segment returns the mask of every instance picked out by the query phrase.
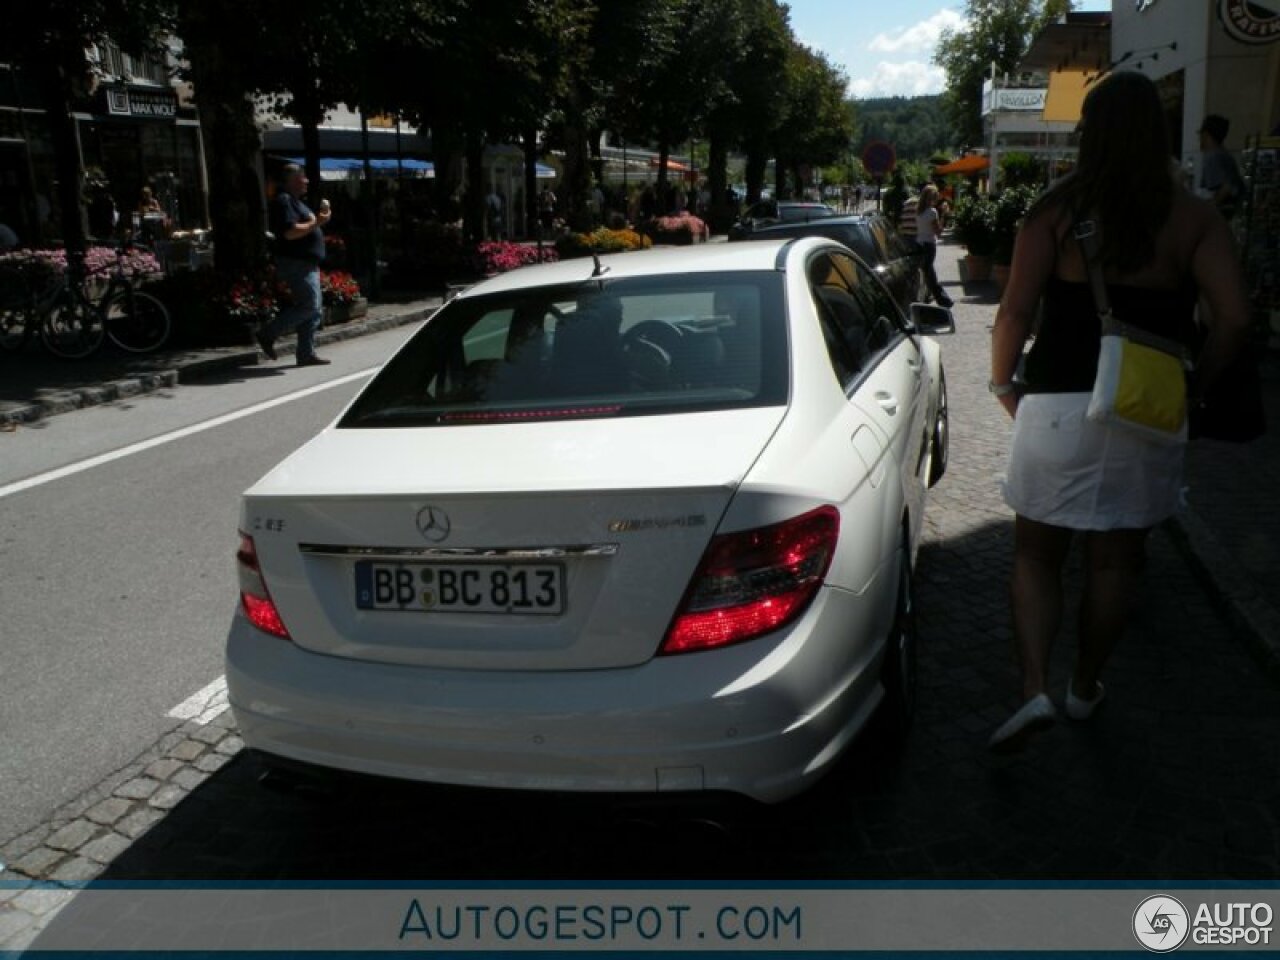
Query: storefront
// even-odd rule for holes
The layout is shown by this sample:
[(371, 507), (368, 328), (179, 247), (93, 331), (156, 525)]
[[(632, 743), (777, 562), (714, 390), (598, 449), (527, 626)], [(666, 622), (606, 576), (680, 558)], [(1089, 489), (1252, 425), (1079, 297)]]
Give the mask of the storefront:
[[(104, 47), (99, 62), (110, 76), (128, 76), (130, 81), (103, 81), (73, 109), (80, 163), (87, 179), (104, 184), (123, 219), (136, 208), (143, 186), (149, 187), (158, 199), (169, 223), (175, 228), (207, 227), (207, 187), (199, 124), (194, 108), (182, 102), (164, 66), (153, 58), (125, 58), (113, 47)], [(33, 84), (11, 65), (0, 65), (0, 219), (15, 229), (24, 245), (47, 245), (59, 242), (62, 225), (49, 120), (38, 102)]]
[(175, 90), (166, 86), (142, 87), (106, 83), (95, 92), (88, 111), (75, 113), (83, 167), (90, 178), (102, 174), (122, 218), (136, 210), (143, 187), (149, 187), (175, 230), (207, 227), (206, 188), (199, 124), (192, 109), (180, 107)]
[(1145, 72), (1158, 83), (1168, 106), (1177, 152), (1190, 183), (1198, 183), (1201, 161), (1198, 132), (1205, 115), (1216, 114), (1227, 118), (1230, 124), (1225, 146), (1237, 158), (1248, 187), (1243, 211), (1233, 219), (1251, 301), (1259, 328), (1271, 335), (1273, 345), (1280, 345), (1280, 65), (1280, 9), (1275, 5), (1236, 0), (1214, 0), (1210, 3), (1186, 3), (1179, 0), (1142, 0), (1115, 5), (1112, 44), (1113, 63)]

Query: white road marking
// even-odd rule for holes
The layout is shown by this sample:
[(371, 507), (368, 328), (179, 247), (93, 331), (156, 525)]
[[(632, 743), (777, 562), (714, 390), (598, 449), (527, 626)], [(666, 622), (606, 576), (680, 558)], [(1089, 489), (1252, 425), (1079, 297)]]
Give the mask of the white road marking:
[(269, 400), (143, 441), (15, 482), (0, 487), (0, 499), (69, 476), (193, 435), (338, 386), (369, 376), (380, 368), (375, 366), (346, 376)]
[(216, 680), (187, 699), (168, 712), (168, 717), (186, 721), (193, 721), (200, 725), (206, 725), (229, 707), (227, 688), (225, 677), (220, 675)]

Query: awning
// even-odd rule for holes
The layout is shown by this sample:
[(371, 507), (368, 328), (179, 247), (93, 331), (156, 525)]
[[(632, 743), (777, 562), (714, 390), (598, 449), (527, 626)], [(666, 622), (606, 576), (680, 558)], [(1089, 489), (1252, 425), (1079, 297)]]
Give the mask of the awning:
[[(394, 175), (400, 170), (412, 176), (434, 177), (434, 164), (428, 161), (405, 157), (400, 159), (379, 157), (369, 159), (369, 167), (375, 174)], [(321, 157), (318, 162), (322, 176), (329, 174), (341, 175), (362, 172), (364, 168), (364, 159), (357, 157)], [(289, 157), (285, 159), (300, 165), (305, 165), (305, 159), (301, 157)]]
[(938, 175), (956, 174), (967, 175), (976, 174), (987, 170), (990, 164), (989, 159), (986, 155), (970, 154), (933, 168), (933, 174)]
[(1043, 111), (1043, 119), (1047, 122), (1076, 122), (1080, 119), (1082, 104), (1090, 85), (1097, 77), (1096, 72), (1080, 70), (1054, 71), (1049, 76), (1049, 82), (1045, 105)]

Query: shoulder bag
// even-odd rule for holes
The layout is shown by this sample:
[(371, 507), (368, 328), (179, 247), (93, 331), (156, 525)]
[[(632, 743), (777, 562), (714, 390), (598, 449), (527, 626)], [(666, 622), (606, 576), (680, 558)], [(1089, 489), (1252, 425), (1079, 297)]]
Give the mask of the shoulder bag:
[(1097, 373), (1086, 416), (1092, 421), (1115, 425), (1161, 443), (1181, 443), (1187, 440), (1187, 375), (1190, 363), (1182, 343), (1155, 335), (1115, 318), (1112, 314), (1098, 254), (1095, 223), (1090, 220), (1079, 220), (1073, 228), (1087, 266), (1094, 302), (1101, 324), (1101, 337)]

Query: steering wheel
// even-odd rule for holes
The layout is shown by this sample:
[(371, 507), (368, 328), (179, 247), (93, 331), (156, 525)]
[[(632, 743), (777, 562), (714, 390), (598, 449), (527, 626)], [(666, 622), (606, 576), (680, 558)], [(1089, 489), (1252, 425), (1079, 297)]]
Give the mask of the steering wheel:
[(644, 342), (660, 347), (669, 356), (674, 355), (680, 348), (685, 333), (675, 324), (665, 320), (644, 320), (629, 328), (621, 337), (621, 346), (624, 351), (630, 351), (635, 343)]

